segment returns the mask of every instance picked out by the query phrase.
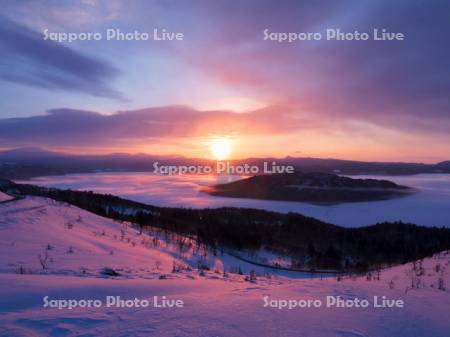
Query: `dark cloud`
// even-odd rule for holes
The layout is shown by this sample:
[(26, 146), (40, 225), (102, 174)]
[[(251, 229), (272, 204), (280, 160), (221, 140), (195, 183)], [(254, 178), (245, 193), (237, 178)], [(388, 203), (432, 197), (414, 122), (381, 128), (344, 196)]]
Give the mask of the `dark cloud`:
[(286, 108), (277, 107), (269, 108), (247, 113), (238, 113), (227, 111), (200, 111), (184, 106), (168, 106), (129, 111), (123, 111), (108, 115), (103, 115), (95, 112), (67, 109), (57, 109), (49, 111), (46, 115), (18, 118), (0, 119), (0, 143), (4, 146), (27, 146), (34, 145), (54, 147), (59, 146), (101, 146), (112, 147), (119, 144), (126, 144), (131, 146), (139, 141), (154, 139), (169, 139), (173, 137), (188, 137), (233, 134), (243, 134), (247, 135), (283, 133), (306, 128), (316, 128), (321, 126), (297, 117)]
[(45, 89), (75, 91), (89, 94), (95, 96), (123, 99), (122, 93), (110, 87), (109, 82), (119, 73), (117, 69), (102, 61), (79, 53), (61, 44), (43, 39), (42, 35), (3, 16), (0, 16), (0, 52), (2, 59), (0, 67), (0, 79), (21, 84)]
[[(368, 134), (374, 124), (410, 135), (419, 134), (436, 141), (450, 129), (450, 19), (450, 2), (409, 0), (387, 1), (300, 1), (247, 0), (243, 2), (219, 0), (207, 1), (144, 2), (130, 7), (130, 24), (148, 28), (156, 24), (186, 33), (186, 42), (160, 45), (168, 49), (168, 55), (175, 55), (187, 63), (186, 69), (193, 67), (206, 73), (205, 87), (217, 78), (239, 95), (242, 87), (242, 95), (263, 102), (278, 103), (283, 106), (242, 114), (226, 111), (204, 112), (180, 106), (121, 112), (107, 116), (92, 112), (84, 112), (65, 109), (55, 110), (46, 115), (27, 118), (0, 120), (0, 141), (15, 145), (25, 144), (54, 145), (104, 145), (150, 138), (181, 137), (238, 132), (247, 133), (284, 133), (317, 128), (334, 129), (343, 128), (350, 139), (357, 132), (377, 141), (378, 134)], [(0, 66), (0, 77), (12, 81), (42, 87), (81, 91), (96, 95), (119, 97), (109, 86), (110, 80), (117, 72), (106, 64), (86, 57), (55, 43), (44, 43), (37, 34), (10, 21), (2, 20), (0, 24), (0, 51), (4, 57)], [(263, 40), (264, 28), (277, 32), (324, 32), (328, 28), (338, 28), (347, 32), (355, 30), (369, 32), (376, 28), (405, 33), (406, 41), (323, 41), (283, 44)], [(154, 78), (169, 97), (175, 88), (181, 88), (183, 75), (161, 78)], [(129, 51), (142, 56), (142, 49)], [(145, 91), (138, 93), (145, 97), (153, 98)]]

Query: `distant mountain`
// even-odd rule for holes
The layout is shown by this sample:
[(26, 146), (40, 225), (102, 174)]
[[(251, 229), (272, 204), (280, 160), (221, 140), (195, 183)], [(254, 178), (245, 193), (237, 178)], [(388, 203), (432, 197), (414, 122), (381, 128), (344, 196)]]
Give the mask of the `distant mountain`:
[(50, 151), (40, 148), (31, 147), (29, 148), (21, 148), (0, 152), (0, 177), (11, 179), (26, 179), (39, 176), (61, 175), (75, 173), (89, 173), (103, 171), (138, 171), (153, 172), (153, 163), (157, 161), (165, 165), (189, 165), (194, 162), (203, 164), (206, 160), (189, 159), (179, 156), (170, 155), (166, 156), (156, 156), (144, 154), (135, 154), (119, 153), (100, 155), (81, 155)]
[(354, 179), (326, 173), (296, 173), (292, 174), (282, 174), (262, 175), (256, 176), (225, 184), (216, 185), (212, 187), (205, 188), (204, 191), (212, 195), (240, 198), (250, 198), (289, 201), (297, 201), (315, 203), (336, 203), (380, 200), (407, 195), (413, 191), (410, 188), (396, 184), (390, 181), (385, 180), (365, 179)]
[(443, 169), (446, 170), (450, 170), (450, 160), (448, 161), (444, 161), (437, 164), (438, 167)]
[(297, 157), (287, 157), (280, 159), (259, 159), (257, 158), (244, 161), (263, 166), (260, 162), (274, 160), (280, 165), (291, 165), (295, 167), (296, 171), (307, 172), (323, 172), (350, 175), (360, 175), (364, 174), (369, 175), (405, 175), (425, 173), (450, 173), (450, 168), (444, 168), (434, 164), (413, 163), (395, 162), (369, 162), (334, 159), (307, 158)]
[[(202, 158), (190, 158), (174, 155), (159, 155), (119, 153), (99, 155), (81, 155), (50, 151), (36, 147), (26, 147), (0, 152), (0, 177), (12, 179), (23, 179), (38, 176), (58, 175), (72, 173), (86, 173), (102, 171), (137, 171), (150, 172), (154, 170), (153, 163), (158, 162), (162, 165), (214, 165), (215, 161)], [(436, 164), (408, 163), (382, 162), (368, 162), (333, 159), (290, 157), (283, 158), (249, 158), (237, 160), (230, 160), (230, 164), (238, 166), (245, 164), (258, 166), (262, 170), (265, 163), (270, 163), (274, 161), (279, 165), (291, 165), (299, 172), (320, 172), (350, 175), (370, 174), (375, 175), (404, 175), (424, 173), (450, 173), (450, 160)]]
[(0, 160), (17, 160), (22, 161), (33, 160), (52, 157), (60, 157), (64, 155), (64, 154), (56, 152), (50, 151), (37, 147), (26, 147), (24, 148), (18, 148), (1, 152), (0, 153)]

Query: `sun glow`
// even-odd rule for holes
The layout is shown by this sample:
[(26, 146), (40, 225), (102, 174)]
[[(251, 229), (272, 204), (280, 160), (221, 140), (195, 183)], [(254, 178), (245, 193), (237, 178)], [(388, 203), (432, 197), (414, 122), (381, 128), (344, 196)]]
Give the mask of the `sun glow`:
[(229, 158), (231, 151), (231, 143), (229, 139), (220, 137), (221, 138), (216, 138), (212, 140), (210, 146), (211, 152), (213, 156), (216, 160), (224, 160)]

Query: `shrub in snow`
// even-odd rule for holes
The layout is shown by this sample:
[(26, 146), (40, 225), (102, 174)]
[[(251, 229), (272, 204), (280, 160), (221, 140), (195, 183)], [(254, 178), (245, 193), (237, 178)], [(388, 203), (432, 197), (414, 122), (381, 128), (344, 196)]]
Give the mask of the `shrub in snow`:
[(438, 289), (441, 290), (445, 291), (446, 290), (444, 278), (441, 276), (438, 280)]
[(108, 276), (119, 276), (122, 275), (113, 269), (108, 267), (104, 267), (100, 273), (103, 275)]
[(420, 277), (414, 277), (414, 275), (411, 279), (411, 288), (414, 289), (419, 289), (422, 285), (422, 281)]
[(174, 260), (173, 262), (173, 266), (172, 271), (174, 273), (180, 272), (185, 269), (185, 266), (181, 263), (178, 262)]
[(204, 261), (200, 260), (197, 263), (197, 269), (202, 270), (210, 270), (209, 266)]
[(435, 272), (440, 272), (441, 268), (440, 262), (439, 264), (438, 262), (435, 266), (435, 269), (434, 267)]
[(44, 250), (46, 251), (42, 254), (38, 254), (38, 256), (39, 262), (42, 268), (42, 269), (46, 270), (48, 266), (49, 260), (48, 250)]
[(32, 274), (32, 271), (27, 269), (22, 265), (20, 265), (15, 271), (16, 274)]
[(425, 271), (423, 266), (423, 262), (422, 260), (418, 260), (418, 261), (413, 262), (413, 264), (412, 268), (416, 275), (417, 276), (421, 276), (425, 274)]
[(388, 285), (389, 285), (390, 290), (391, 289), (394, 289), (395, 285), (394, 281), (392, 280), (391, 280)]
[(158, 238), (156, 237), (155, 236), (152, 240), (153, 245), (154, 247), (158, 247), (160, 244), (160, 242)]
[(256, 282), (257, 278), (256, 276), (256, 272), (253, 270), (251, 270), (249, 275), (245, 277), (245, 281), (254, 282)]

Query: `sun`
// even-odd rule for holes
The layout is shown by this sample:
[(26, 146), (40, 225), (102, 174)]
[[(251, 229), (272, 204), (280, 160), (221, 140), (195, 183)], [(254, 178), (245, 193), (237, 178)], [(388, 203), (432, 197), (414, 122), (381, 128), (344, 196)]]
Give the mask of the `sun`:
[(223, 160), (228, 159), (231, 152), (231, 143), (229, 139), (220, 137), (221, 138), (216, 138), (211, 142), (210, 146), (211, 152), (213, 156), (216, 160)]

